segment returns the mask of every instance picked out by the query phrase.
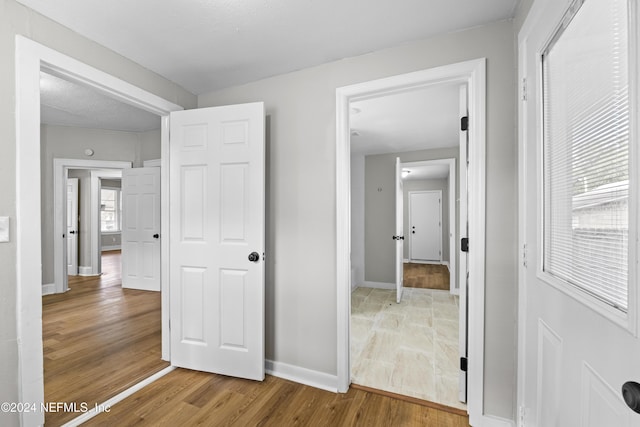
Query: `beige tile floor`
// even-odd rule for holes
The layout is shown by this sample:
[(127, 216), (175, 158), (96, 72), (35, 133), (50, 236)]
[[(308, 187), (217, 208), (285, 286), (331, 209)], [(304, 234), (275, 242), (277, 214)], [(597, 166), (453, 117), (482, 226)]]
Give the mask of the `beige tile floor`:
[(458, 323), (459, 301), (447, 291), (415, 288), (405, 288), (401, 304), (395, 302), (395, 290), (358, 288), (352, 293), (351, 339), (352, 383), (423, 399), (458, 408), (467, 408), (464, 404), (458, 401), (458, 374), (459, 370)]

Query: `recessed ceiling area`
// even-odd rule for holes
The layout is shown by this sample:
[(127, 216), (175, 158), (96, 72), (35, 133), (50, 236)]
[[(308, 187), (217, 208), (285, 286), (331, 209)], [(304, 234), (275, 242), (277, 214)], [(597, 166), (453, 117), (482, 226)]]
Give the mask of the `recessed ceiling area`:
[(409, 42), (511, 18), (520, 0), (321, 0), (190, 0), (186, 1), (126, 0), (16, 0), (28, 7), (180, 85), (195, 95), (354, 56), (361, 55)]
[(159, 116), (121, 102), (98, 92), (91, 88), (74, 83), (45, 72), (41, 72), (40, 84), (41, 100), (41, 123), (52, 125), (135, 132), (143, 132), (160, 128), (161, 121)]
[(459, 84), (441, 84), (399, 93), (392, 94), (350, 103), (351, 153), (368, 155), (395, 152), (402, 152), (451, 147), (456, 147), (459, 143)]

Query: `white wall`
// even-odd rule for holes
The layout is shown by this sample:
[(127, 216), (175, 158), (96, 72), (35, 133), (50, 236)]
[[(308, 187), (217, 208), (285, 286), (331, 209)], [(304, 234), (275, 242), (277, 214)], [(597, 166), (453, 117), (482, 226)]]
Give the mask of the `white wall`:
[[(41, 203), (42, 213), (41, 217), (42, 237), (42, 284), (54, 283), (53, 215), (53, 158), (130, 161), (136, 167), (141, 167), (143, 161), (160, 157), (160, 131), (140, 132), (130, 132), (59, 126), (41, 125)], [(90, 266), (90, 206), (88, 201), (90, 193), (89, 176), (81, 179), (81, 195), (88, 197), (81, 206), (83, 220), (80, 227), (80, 253), (79, 266)], [(88, 158), (84, 153), (85, 148), (90, 148), (94, 150), (94, 155)]]
[(336, 129), (335, 122), (336, 88), (375, 79), (483, 57), (487, 57), (487, 193), (485, 389), (485, 413), (511, 419), (515, 418), (516, 340), (516, 190), (515, 51), (513, 26), (510, 20), (391, 48), (199, 96), (198, 105), (202, 107), (258, 101), (265, 101), (268, 126), (267, 260), (267, 358), (332, 375), (337, 373), (336, 256)]
[[(18, 361), (16, 297), (16, 204), (16, 137), (15, 114), (16, 110), (15, 36), (20, 34), (77, 59), (186, 108), (193, 108), (197, 102), (195, 96), (174, 83), (123, 57), (34, 12), (13, 0), (0, 0), (0, 75), (0, 148), (2, 152), (0, 163), (0, 216), (9, 216), (11, 223), (11, 243), (0, 243), (0, 340), (0, 402), (18, 402)], [(10, 427), (18, 424), (18, 414), (0, 412), (0, 425)]]
[[(409, 162), (453, 158), (457, 159), (459, 155), (458, 148), (446, 148), (396, 153), (389, 153), (365, 156), (365, 280), (373, 282), (395, 283), (395, 244), (391, 237), (395, 232), (395, 159), (400, 156), (401, 162)], [(408, 235), (405, 230), (405, 237), (404, 256), (408, 258)], [(411, 181), (406, 181), (405, 186), (412, 188)], [(405, 213), (408, 213), (408, 206), (405, 202)], [(447, 249), (449, 248), (447, 236)], [(404, 224), (409, 224), (407, 219)]]
[(365, 230), (364, 226), (365, 222), (365, 156), (362, 154), (351, 154), (351, 265), (353, 274), (351, 286), (352, 290), (364, 283), (365, 260)]

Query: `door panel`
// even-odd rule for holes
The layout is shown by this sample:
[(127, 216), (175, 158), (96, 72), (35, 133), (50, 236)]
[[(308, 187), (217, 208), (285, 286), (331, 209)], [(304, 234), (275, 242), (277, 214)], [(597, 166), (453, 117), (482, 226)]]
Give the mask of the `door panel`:
[(403, 253), (404, 245), (403, 214), (404, 216), (403, 207), (404, 195), (403, 191), (402, 168), (400, 158), (396, 158), (395, 175), (395, 187), (396, 219), (396, 233), (394, 237), (396, 244), (396, 297), (397, 303), (400, 303), (403, 291)]
[(156, 167), (124, 169), (122, 177), (122, 211), (123, 215), (122, 224), (122, 287), (126, 288), (156, 291), (160, 291), (160, 228), (160, 168)]
[[(627, 313), (609, 306), (588, 294), (554, 278), (544, 270), (544, 214), (553, 210), (544, 203), (545, 187), (543, 147), (545, 139), (543, 134), (542, 53), (556, 31), (559, 22), (565, 22), (570, 27), (575, 20), (564, 18), (569, 3), (543, 0), (537, 2), (519, 37), (520, 71), (524, 88), (520, 111), (521, 228), (520, 305), (520, 363), (522, 367), (520, 401), (527, 426), (613, 426), (628, 427), (640, 425), (640, 416), (625, 405), (621, 395), (622, 385), (628, 381), (640, 382), (640, 366), (637, 362), (640, 354), (640, 343), (637, 336), (637, 278), (633, 261), (630, 265), (629, 308)], [(583, 51), (579, 50), (581, 59), (587, 62), (595, 58), (587, 47), (600, 46), (599, 32), (595, 28), (592, 32), (582, 31), (579, 36), (589, 35)], [(566, 196), (570, 214), (576, 217), (576, 191), (572, 186)], [(629, 259), (633, 259), (637, 250), (637, 239), (629, 227)], [(608, 0), (593, 0), (580, 6), (609, 5)], [(629, 50), (637, 53), (638, 33), (630, 31), (631, 42), (637, 48)], [(637, 210), (630, 209), (629, 224), (637, 224)], [(601, 22), (609, 22), (605, 14), (597, 13), (595, 19)], [(632, 151), (630, 164), (637, 168), (637, 160)], [(630, 186), (636, 185), (637, 174), (630, 179)], [(589, 69), (581, 64), (571, 64), (578, 69)], [(632, 103), (634, 110), (638, 104), (637, 96)], [(574, 250), (573, 242), (568, 240), (567, 246)], [(578, 229), (576, 223), (570, 223), (571, 229)], [(631, 12), (638, 13), (637, 8), (629, 8)], [(631, 133), (637, 135), (637, 126)], [(598, 66), (611, 65), (600, 62)], [(566, 135), (571, 136), (572, 128)]]
[(79, 178), (67, 178), (67, 207), (66, 211), (67, 221), (66, 231), (67, 241), (67, 275), (78, 275), (78, 232), (79, 230), (78, 223), (79, 182)]
[(411, 253), (411, 258), (415, 260), (434, 261), (441, 261), (442, 234), (441, 223), (441, 192), (412, 192), (410, 195), (410, 227), (411, 233), (410, 237)]
[(264, 108), (262, 103), (255, 103), (176, 112), (171, 114), (170, 171), (170, 217), (171, 363), (176, 366), (257, 380), (264, 379), (264, 158)]

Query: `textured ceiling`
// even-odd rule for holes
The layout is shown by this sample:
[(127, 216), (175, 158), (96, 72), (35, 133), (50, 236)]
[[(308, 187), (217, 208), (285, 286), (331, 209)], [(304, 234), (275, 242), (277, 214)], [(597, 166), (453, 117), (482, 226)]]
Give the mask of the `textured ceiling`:
[(443, 33), (485, 24), (512, 17), (518, 0), (211, 0), (17, 0), (25, 5), (91, 39), (198, 94), (385, 48)]
[(99, 129), (139, 132), (151, 130), (160, 128), (160, 117), (123, 103), (101, 94), (87, 87), (79, 85), (46, 73), (42, 72), (40, 80), (41, 100), (41, 123), (52, 125), (68, 126)]

